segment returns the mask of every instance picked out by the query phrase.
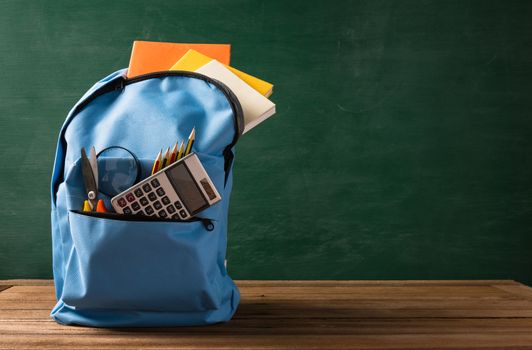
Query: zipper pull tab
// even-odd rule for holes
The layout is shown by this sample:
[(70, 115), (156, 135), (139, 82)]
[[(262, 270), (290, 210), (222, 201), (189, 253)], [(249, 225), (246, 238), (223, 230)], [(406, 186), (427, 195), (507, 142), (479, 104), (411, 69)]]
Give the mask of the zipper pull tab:
[(118, 90), (123, 90), (124, 86), (125, 79), (124, 78), (120, 78), (117, 80), (117, 84), (115, 86), (115, 91)]
[(214, 224), (212, 220), (206, 218), (202, 218), (201, 220), (204, 226), (207, 231), (213, 231), (214, 229)]

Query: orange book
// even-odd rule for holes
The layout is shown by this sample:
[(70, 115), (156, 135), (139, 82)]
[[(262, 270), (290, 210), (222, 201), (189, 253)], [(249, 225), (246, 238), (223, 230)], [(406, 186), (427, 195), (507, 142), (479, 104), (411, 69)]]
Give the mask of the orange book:
[(169, 70), (189, 49), (193, 49), (203, 54), (215, 59), (224, 64), (230, 65), (230, 44), (203, 44), (177, 43), (142, 41), (134, 41), (133, 44), (127, 76), (129, 78), (136, 76), (153, 72)]

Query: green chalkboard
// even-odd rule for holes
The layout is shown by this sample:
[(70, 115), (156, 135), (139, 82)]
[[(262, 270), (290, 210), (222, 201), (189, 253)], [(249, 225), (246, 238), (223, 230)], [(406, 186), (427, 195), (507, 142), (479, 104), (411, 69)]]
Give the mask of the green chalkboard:
[(277, 105), (277, 115), (243, 137), (238, 145), (230, 217), (228, 269), (237, 279), (513, 279), (532, 284), (532, 42), (532, 1), (214, 1), (11, 1), (0, 1), (0, 212), (0, 278), (51, 278), (49, 183), (58, 131), (70, 107), (97, 80), (128, 65), (131, 44), (134, 39), (180, 42), (232, 43), (232, 65), (275, 83), (272, 99)]

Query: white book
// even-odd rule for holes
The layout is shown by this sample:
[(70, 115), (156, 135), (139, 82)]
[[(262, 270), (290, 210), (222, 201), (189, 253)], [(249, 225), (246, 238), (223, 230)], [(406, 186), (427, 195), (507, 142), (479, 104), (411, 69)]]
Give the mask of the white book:
[(215, 60), (213, 60), (196, 70), (196, 72), (203, 74), (214, 79), (218, 80), (226, 85), (231, 89), (238, 99), (242, 107), (245, 123), (244, 134), (271, 116), (275, 113), (275, 104), (251, 87), (228, 69), (222, 64)]

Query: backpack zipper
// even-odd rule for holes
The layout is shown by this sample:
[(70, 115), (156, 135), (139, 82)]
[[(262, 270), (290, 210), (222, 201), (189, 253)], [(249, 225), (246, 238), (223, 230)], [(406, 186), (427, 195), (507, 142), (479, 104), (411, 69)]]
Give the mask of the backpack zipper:
[(236, 144), (244, 129), (244, 119), (241, 105), (235, 94), (223, 83), (217, 80), (202, 74), (196, 72), (182, 71), (161, 71), (140, 75), (129, 79), (122, 77), (118, 78), (111, 83), (102, 87), (101, 89), (97, 90), (78, 105), (71, 119), (83, 109), (88, 104), (98, 97), (106, 93), (118, 90), (122, 90), (125, 86), (146, 80), (156, 78), (161, 78), (171, 76), (180, 76), (196, 78), (203, 80), (216, 86), (222, 91), (230, 103), (233, 112), (235, 129), (235, 135), (231, 143), (228, 147), (231, 148)]
[(201, 221), (207, 231), (214, 231), (214, 225), (213, 220), (206, 218), (193, 218), (185, 220), (178, 219), (164, 218), (149, 216), (129, 214), (121, 214), (109, 212), (101, 213), (103, 212), (85, 212), (78, 210), (70, 210), (70, 212), (77, 214), (91, 217), (122, 221), (128, 221), (157, 222), (177, 222), (188, 223)]

